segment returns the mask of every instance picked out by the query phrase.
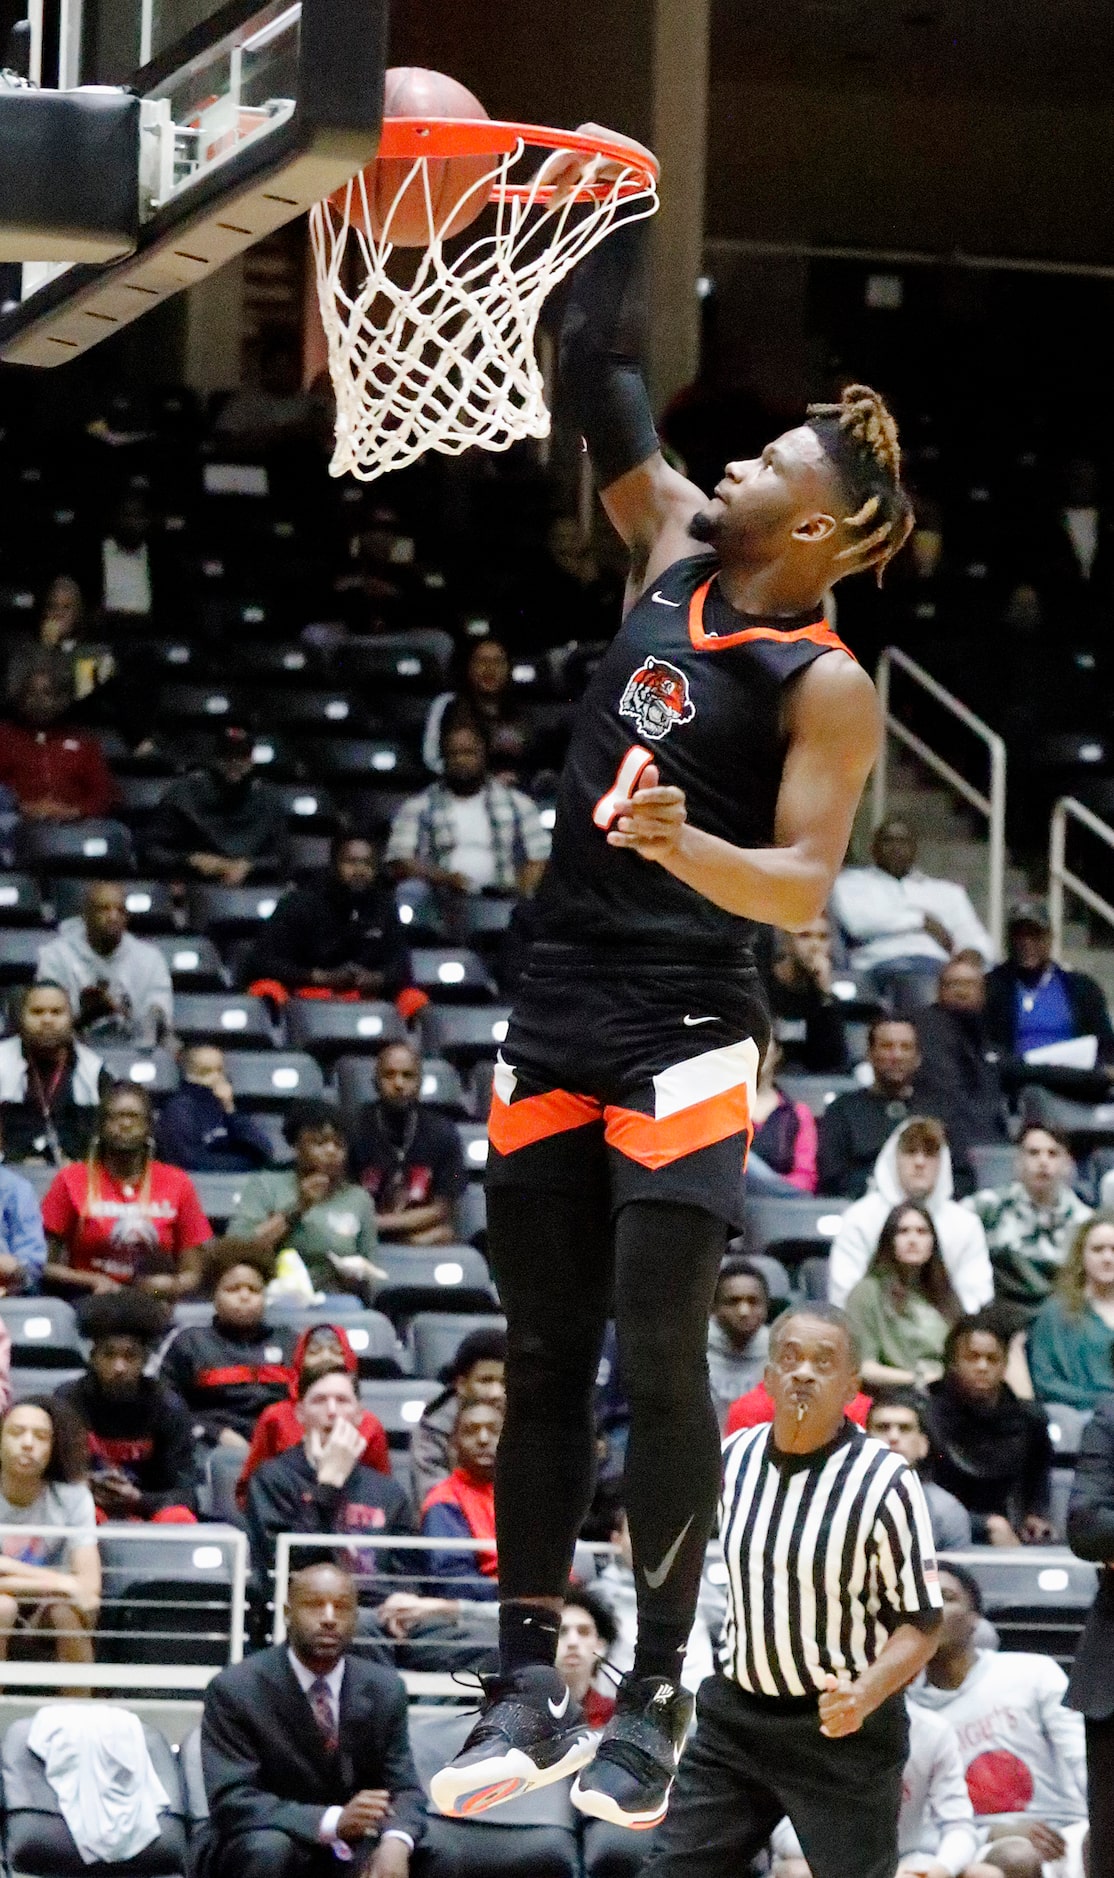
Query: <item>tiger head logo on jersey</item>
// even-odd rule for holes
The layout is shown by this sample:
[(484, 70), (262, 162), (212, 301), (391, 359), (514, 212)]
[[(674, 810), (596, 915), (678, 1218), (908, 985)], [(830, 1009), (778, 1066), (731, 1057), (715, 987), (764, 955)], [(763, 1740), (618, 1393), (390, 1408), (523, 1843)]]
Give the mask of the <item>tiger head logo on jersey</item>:
[(673, 664), (650, 656), (632, 675), (626, 686), (619, 707), (620, 715), (633, 719), (640, 735), (654, 742), (665, 738), (674, 727), (689, 723), (695, 715), (695, 706), (690, 697), (688, 680), (685, 674)]

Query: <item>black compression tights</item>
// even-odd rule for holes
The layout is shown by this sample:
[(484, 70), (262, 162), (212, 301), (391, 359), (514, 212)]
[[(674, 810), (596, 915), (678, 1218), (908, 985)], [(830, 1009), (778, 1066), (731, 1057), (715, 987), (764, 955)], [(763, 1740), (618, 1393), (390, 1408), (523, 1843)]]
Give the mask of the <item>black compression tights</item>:
[(488, 1253), (508, 1320), (507, 1409), (497, 1460), (497, 1517), (500, 1589), (503, 1600), (561, 1596), (567, 1584), (575, 1542), (591, 1500), (594, 1473), (593, 1389), (608, 1317), (616, 1318), (623, 1381), (632, 1414), (624, 1488), (636, 1568), (640, 1633), (684, 1643), (693, 1620), (706, 1545), (714, 1522), (720, 1475), (720, 1441), (709, 1393), (706, 1360), (708, 1318), (727, 1233), (724, 1223), (692, 1206), (635, 1201), (622, 1208), (612, 1232), (601, 1226), (598, 1195), (586, 1193), (578, 1200), (515, 1187), (491, 1191), (488, 1203)]

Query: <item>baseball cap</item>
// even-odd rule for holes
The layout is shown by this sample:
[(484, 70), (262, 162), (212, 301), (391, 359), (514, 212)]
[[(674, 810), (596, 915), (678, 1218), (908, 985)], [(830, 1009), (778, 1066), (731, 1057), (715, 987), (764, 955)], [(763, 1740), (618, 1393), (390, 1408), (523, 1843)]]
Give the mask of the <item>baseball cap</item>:
[(1007, 931), (1021, 925), (1027, 925), (1051, 932), (1051, 921), (1047, 904), (1038, 898), (1018, 900), (1010, 907), (1007, 920)]
[(217, 740), (217, 757), (237, 756), (251, 758), (253, 753), (254, 741), (253, 733), (242, 723), (226, 723), (220, 729)]

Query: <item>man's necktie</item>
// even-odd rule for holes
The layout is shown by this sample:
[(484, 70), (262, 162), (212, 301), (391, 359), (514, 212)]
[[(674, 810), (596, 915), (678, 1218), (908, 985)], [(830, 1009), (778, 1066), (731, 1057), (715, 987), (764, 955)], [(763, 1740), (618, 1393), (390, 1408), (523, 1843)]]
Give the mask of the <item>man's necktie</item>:
[(338, 1745), (338, 1734), (332, 1698), (327, 1679), (322, 1676), (315, 1679), (308, 1691), (308, 1698), (328, 1753), (335, 1753)]

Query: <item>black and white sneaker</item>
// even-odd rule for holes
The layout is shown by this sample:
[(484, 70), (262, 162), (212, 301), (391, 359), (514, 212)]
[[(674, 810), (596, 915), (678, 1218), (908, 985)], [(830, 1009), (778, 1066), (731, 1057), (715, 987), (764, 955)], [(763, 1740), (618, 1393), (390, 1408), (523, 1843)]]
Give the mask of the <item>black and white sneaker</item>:
[(659, 1824), (665, 1816), (677, 1768), (693, 1713), (693, 1697), (670, 1680), (656, 1677), (634, 1679), (628, 1675), (619, 1686), (615, 1713), (605, 1729), (591, 1764), (573, 1785), (572, 1802), (582, 1813), (633, 1830), (648, 1830)]
[(508, 1677), (482, 1677), (485, 1702), (479, 1717), (457, 1757), (431, 1778), (430, 1795), (438, 1811), (453, 1818), (471, 1818), (519, 1795), (552, 1784), (580, 1770), (591, 1758), (597, 1743), (568, 1687), (554, 1668), (538, 1666), (525, 1668)]

